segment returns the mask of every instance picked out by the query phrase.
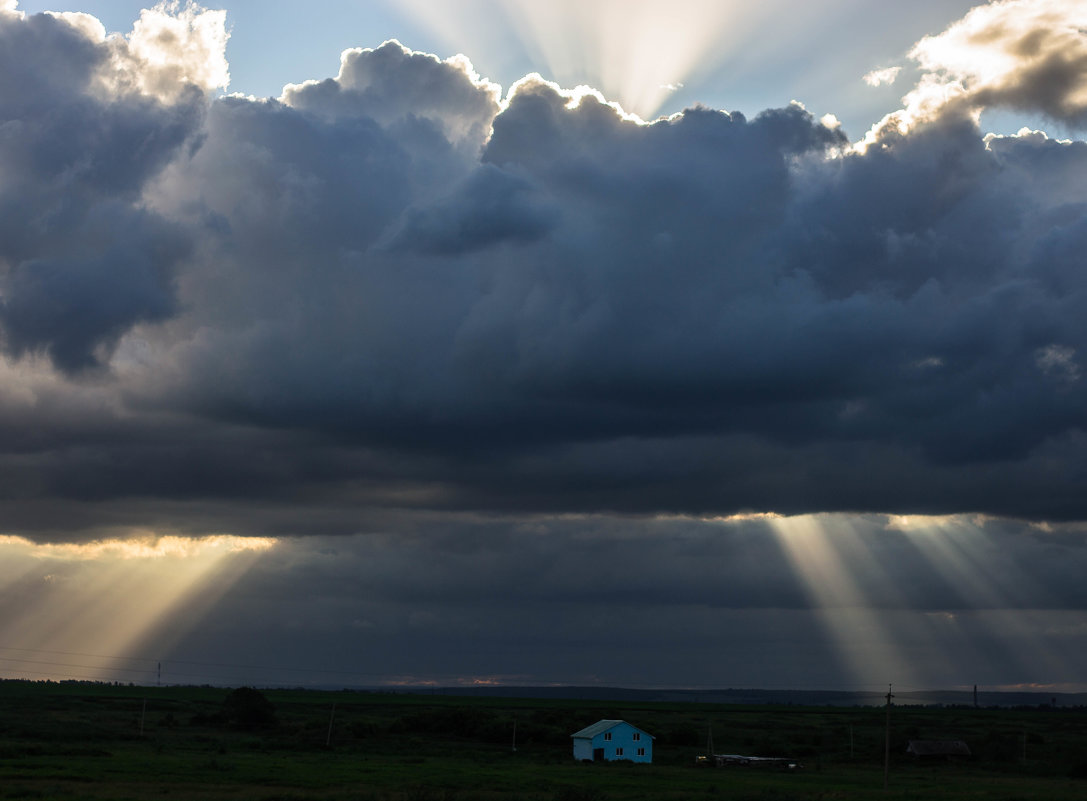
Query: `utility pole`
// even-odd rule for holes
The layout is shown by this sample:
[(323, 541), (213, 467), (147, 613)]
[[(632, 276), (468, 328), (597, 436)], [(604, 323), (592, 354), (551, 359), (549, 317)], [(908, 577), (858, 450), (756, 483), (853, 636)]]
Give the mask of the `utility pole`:
[(893, 685), (889, 684), (886, 696), (886, 712), (885, 735), (885, 754), (884, 777), (884, 791), (888, 791), (889, 781), (890, 738), (890, 719), (891, 699), (894, 697), (891, 691)]
[(712, 725), (711, 723), (708, 730), (707, 749), (707, 755), (711, 762), (712, 763), (714, 759), (714, 749), (712, 733)]
[(513, 720), (513, 730), (511, 747), (512, 752), (516, 752), (516, 730), (517, 722), (515, 717)]
[(336, 703), (333, 701), (331, 709), (327, 736), (326, 739), (326, 747), (330, 747)]
[(157, 683), (156, 681), (157, 686), (161, 686), (161, 662), (158, 662), (157, 665)]
[(978, 695), (977, 686), (976, 683), (973, 687), (973, 695), (974, 709), (978, 708)]

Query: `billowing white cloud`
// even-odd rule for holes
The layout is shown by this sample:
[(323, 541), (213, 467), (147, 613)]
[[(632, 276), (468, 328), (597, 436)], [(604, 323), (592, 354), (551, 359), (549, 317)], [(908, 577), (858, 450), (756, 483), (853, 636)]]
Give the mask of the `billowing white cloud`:
[(1000, 0), (976, 7), (940, 34), (924, 37), (908, 53), (924, 73), (916, 87), (903, 98), (904, 108), (887, 116), (866, 136), (866, 146), (876, 140), (882, 131), (899, 132), (943, 114), (956, 113), (977, 117), (987, 108), (1007, 108), (1044, 115), (1063, 124), (1082, 128), (1087, 122), (1087, 0)]
[(119, 75), (114, 79), (120, 83), (130, 82), (142, 92), (166, 101), (175, 100), (186, 87), (193, 86), (204, 91), (226, 88), (230, 82), (225, 48), (229, 37), (225, 26), (226, 12), (222, 10), (206, 10), (189, 0), (182, 7), (178, 0), (164, 0), (152, 8), (143, 10), (128, 37), (112, 39), (115, 64)]
[(1087, 121), (1087, 2), (1083, 0), (1002, 0), (977, 7), (941, 34), (923, 38), (909, 54), (928, 75), (916, 92), (913, 104), (927, 104), (938, 86), (954, 86), (965, 102), (978, 107), (1007, 106), (1021, 110), (1041, 112), (1069, 124), (1081, 125)]
[(393, 39), (376, 49), (353, 49), (342, 53), (340, 72), (336, 78), (285, 86), (281, 100), (288, 106), (334, 117), (353, 115), (372, 119), (386, 126), (402, 123), (409, 118), (425, 119), (439, 126), (444, 136), (454, 143), (466, 142), (473, 157), (489, 133), (490, 122), (498, 110), (500, 87), (480, 77), (466, 57), (457, 56), (441, 61), (433, 55), (411, 51)]
[(901, 70), (901, 65), (881, 69), (873, 70), (863, 76), (864, 81), (867, 85), (875, 87), (887, 84), (893, 84)]

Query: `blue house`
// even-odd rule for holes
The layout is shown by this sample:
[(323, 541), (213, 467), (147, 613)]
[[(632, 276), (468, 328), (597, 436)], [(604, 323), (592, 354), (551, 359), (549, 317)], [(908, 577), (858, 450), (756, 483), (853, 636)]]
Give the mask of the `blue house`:
[(652, 761), (653, 736), (638, 728), (622, 720), (602, 720), (571, 735), (573, 742), (573, 756), (578, 761), (608, 761), (625, 760), (648, 763)]

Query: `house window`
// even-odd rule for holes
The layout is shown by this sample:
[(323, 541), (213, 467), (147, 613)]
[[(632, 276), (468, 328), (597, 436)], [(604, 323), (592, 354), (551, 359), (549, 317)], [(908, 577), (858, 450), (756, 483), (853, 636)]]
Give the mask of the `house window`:
[(640, 733), (636, 732), (634, 732), (632, 738), (635, 742), (636, 741), (640, 740)]
[(618, 746), (615, 750), (616, 757), (617, 756), (622, 756), (623, 754), (623, 748)]
[(641, 747), (637, 749), (637, 755), (640, 756), (645, 756), (645, 747)]
[(605, 732), (604, 735), (604, 740), (607, 741), (611, 741), (612, 739), (612, 733), (610, 732)]

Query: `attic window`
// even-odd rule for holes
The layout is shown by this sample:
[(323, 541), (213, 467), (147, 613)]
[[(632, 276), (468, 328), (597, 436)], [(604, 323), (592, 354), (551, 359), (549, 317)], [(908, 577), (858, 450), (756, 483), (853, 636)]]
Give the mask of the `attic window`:
[(640, 740), (640, 734), (639, 732), (635, 732), (634, 734), (633, 732), (632, 738), (635, 742), (636, 741)]
[(611, 741), (612, 739), (612, 733), (610, 732), (605, 732), (604, 735), (604, 740), (607, 741)]

